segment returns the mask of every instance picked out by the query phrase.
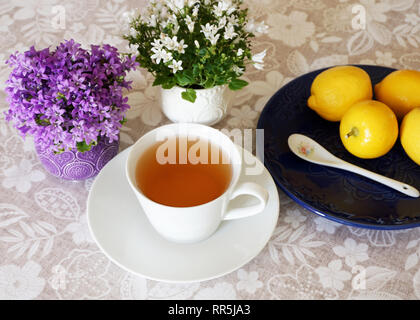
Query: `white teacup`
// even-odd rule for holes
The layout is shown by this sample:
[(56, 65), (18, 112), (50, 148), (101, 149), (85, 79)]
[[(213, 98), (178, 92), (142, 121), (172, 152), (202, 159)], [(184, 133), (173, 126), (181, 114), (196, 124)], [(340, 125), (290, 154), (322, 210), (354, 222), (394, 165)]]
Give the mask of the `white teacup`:
[[(223, 220), (243, 218), (263, 212), (268, 200), (268, 192), (261, 186), (252, 182), (237, 183), (240, 177), (242, 166), (242, 154), (228, 136), (213, 128), (204, 125), (187, 123), (174, 123), (157, 128), (142, 136), (132, 147), (128, 155), (126, 166), (126, 174), (128, 181), (151, 224), (159, 234), (168, 240), (180, 243), (192, 243), (206, 239), (215, 232)], [(138, 160), (145, 151), (158, 142), (164, 137), (168, 138), (176, 136), (192, 137), (205, 139), (223, 150), (229, 157), (232, 168), (232, 175), (230, 183), (226, 191), (217, 198), (204, 204), (190, 207), (173, 207), (160, 204), (147, 198), (137, 186), (135, 173)], [(228, 206), (230, 201), (240, 195), (251, 195), (258, 199), (258, 203), (250, 206), (233, 208)]]

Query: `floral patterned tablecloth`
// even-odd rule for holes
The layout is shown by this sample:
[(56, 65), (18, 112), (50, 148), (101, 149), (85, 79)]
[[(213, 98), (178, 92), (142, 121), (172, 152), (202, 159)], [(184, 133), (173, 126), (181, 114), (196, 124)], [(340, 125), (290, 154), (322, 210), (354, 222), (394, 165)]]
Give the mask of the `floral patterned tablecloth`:
[[(334, 223), (310, 213), (293, 202), (280, 191), (281, 208), (277, 228), (265, 249), (247, 265), (223, 277), (206, 282), (190, 284), (172, 284), (147, 280), (124, 271), (107, 259), (91, 238), (86, 221), (86, 200), (93, 179), (82, 182), (64, 182), (46, 173), (37, 158), (31, 139), (23, 140), (0, 115), (0, 299), (302, 299), (420, 299), (420, 228), (398, 231), (379, 231), (354, 228)], [(255, 128), (260, 113), (269, 97), (288, 81), (308, 71), (336, 64), (374, 64), (403, 68), (420, 69), (420, 2), (415, 0), (246, 0), (251, 16), (266, 23), (270, 28), (268, 33), (254, 39), (255, 53), (267, 49), (264, 72), (249, 67), (245, 75), (252, 83), (239, 92), (234, 105), (218, 128)], [(10, 53), (27, 49), (34, 44), (39, 48), (59, 43), (63, 39), (73, 38), (85, 45), (107, 43), (127, 51), (127, 44), (120, 37), (125, 11), (146, 5), (144, 0), (0, 0), (0, 61), (6, 60)], [(153, 78), (142, 69), (129, 75), (135, 87), (127, 94), (132, 107), (128, 114), (128, 120), (121, 133), (121, 150), (125, 149), (146, 132), (169, 121), (161, 114), (157, 87), (152, 87)], [(0, 108), (2, 113), (6, 108), (4, 85), (10, 69), (2, 62), (0, 69)], [(367, 13), (365, 22), (356, 17), (359, 12)], [(57, 21), (57, 15), (64, 11), (64, 21)], [(59, 281), (64, 273), (66, 277), (65, 286)], [(365, 279), (364, 288), (360, 286), (361, 275)]]

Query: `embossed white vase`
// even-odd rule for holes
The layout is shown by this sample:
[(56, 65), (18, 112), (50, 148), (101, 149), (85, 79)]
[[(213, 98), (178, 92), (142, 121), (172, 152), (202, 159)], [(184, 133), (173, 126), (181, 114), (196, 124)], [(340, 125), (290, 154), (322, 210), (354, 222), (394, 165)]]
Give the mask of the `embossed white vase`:
[(227, 85), (223, 85), (207, 89), (195, 89), (196, 93), (196, 101), (193, 103), (182, 98), (181, 93), (186, 89), (176, 86), (170, 89), (161, 89), (161, 100), (162, 110), (168, 119), (174, 122), (180, 122), (197, 123), (207, 125), (212, 125), (217, 123), (225, 116), (228, 109), (231, 105), (234, 97), (234, 92), (229, 89)]

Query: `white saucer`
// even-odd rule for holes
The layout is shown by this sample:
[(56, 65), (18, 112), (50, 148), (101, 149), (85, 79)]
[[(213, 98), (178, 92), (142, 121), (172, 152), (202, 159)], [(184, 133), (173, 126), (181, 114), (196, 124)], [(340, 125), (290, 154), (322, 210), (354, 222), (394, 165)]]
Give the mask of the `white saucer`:
[(87, 206), (89, 227), (95, 241), (108, 258), (122, 268), (135, 274), (154, 280), (169, 282), (191, 282), (209, 280), (229, 273), (241, 267), (255, 257), (265, 246), (269, 240), (277, 223), (279, 212), (279, 201), (277, 189), (273, 180), (268, 171), (264, 168), (263, 173), (256, 176), (241, 177), (240, 181), (244, 180), (256, 182), (267, 188), (269, 195), (269, 200), (266, 208), (263, 212), (251, 217), (223, 222), (215, 234), (206, 240), (195, 244), (180, 244), (172, 243), (162, 238), (153, 228), (148, 221), (141, 207), (129, 186), (125, 176), (125, 163), (128, 153), (126, 149), (109, 162), (101, 171), (92, 185)]

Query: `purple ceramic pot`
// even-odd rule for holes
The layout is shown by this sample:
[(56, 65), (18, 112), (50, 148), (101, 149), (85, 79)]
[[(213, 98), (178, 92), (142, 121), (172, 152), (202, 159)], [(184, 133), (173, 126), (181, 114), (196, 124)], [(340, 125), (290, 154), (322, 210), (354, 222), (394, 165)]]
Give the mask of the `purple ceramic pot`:
[(50, 151), (41, 151), (38, 145), (34, 145), (39, 158), (44, 167), (48, 172), (57, 177), (68, 180), (84, 180), (96, 176), (105, 165), (109, 161), (118, 153), (119, 145), (119, 140), (109, 143), (107, 139), (100, 139), (97, 145), (93, 146), (91, 150), (83, 153), (76, 151), (66, 151), (60, 154), (55, 154)]

